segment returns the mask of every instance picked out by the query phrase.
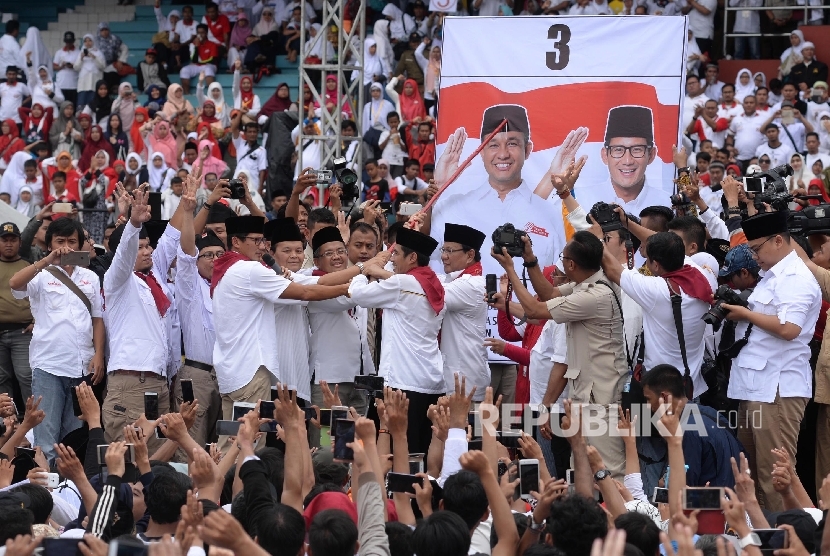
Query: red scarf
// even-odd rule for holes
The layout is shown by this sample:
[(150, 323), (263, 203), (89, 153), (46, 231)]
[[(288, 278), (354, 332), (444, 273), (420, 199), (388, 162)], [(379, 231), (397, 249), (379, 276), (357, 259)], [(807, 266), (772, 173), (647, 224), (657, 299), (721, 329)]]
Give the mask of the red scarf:
[(134, 274), (148, 285), (160, 316), (164, 317), (171, 304), (170, 301), (152, 272), (145, 274), (135, 271)]
[(483, 276), (483, 270), (481, 262), (479, 261), (464, 269), (461, 274), (459, 274), (458, 278), (465, 275), (476, 276)]
[[(253, 81), (250, 77), (246, 76), (241, 78), (240, 83), (241, 104), (241, 108), (245, 108), (252, 109), (253, 105), (254, 96), (253, 85)], [(241, 89), (241, 83), (246, 80), (250, 83), (251, 87), (247, 92)]]
[(428, 300), (436, 315), (440, 313), (444, 306), (444, 301), (445, 291), (440, 281), (434, 271), (427, 266), (412, 268), (407, 274), (413, 276), (418, 282), (423, 289)]
[(320, 268), (315, 268), (312, 272), (312, 276), (317, 276), (315, 277), (324, 276), (327, 274), (326, 272), (319, 269)]
[(687, 295), (694, 298), (708, 303), (712, 303), (713, 293), (711, 287), (708, 281), (699, 270), (689, 265), (684, 265), (681, 269), (664, 274), (660, 276), (668, 281), (671, 290), (680, 294), (680, 290)]
[(210, 296), (213, 297), (215, 288), (219, 283), (227, 271), (236, 263), (242, 261), (248, 261), (252, 260), (240, 253), (232, 251), (226, 251), (224, 255), (215, 260), (210, 287)]

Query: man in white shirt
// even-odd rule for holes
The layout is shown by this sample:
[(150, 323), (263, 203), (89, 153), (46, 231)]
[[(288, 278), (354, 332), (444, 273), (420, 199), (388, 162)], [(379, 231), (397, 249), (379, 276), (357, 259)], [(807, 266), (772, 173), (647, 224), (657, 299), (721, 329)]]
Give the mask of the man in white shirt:
[(754, 157), (756, 149), (763, 143), (763, 135), (761, 131), (761, 124), (766, 118), (756, 112), (756, 97), (753, 95), (747, 95), (742, 102), (743, 112), (742, 114), (733, 118), (730, 123), (728, 133), (734, 137), (734, 145), (738, 152), (737, 158), (740, 163), (744, 164)]
[[(806, 133), (814, 131), (812, 124), (796, 109), (791, 101), (783, 100), (780, 107), (761, 125), (764, 129), (767, 123), (774, 123), (778, 125), (780, 129), (780, 138), (782, 142), (793, 148), (794, 153), (804, 151)], [(790, 120), (788, 124), (783, 123), (786, 120)]]
[(491, 380), (487, 349), (484, 344), (486, 336), (488, 306), (485, 300), (486, 289), (481, 260), (480, 249), (487, 235), (468, 226), (446, 223), (444, 233), (444, 243), (440, 251), (445, 274), (440, 277), (444, 286), (447, 311), (443, 322), (440, 348), (443, 357), (446, 391), (449, 395), (454, 391), (455, 375), (466, 378), (467, 387), (476, 387), (474, 401), (482, 401)]
[(267, 153), (264, 147), (259, 145), (257, 141), (259, 133), (259, 124), (255, 122), (249, 122), (243, 126), (244, 137), (240, 132), (240, 123), (243, 113), (239, 111), (231, 122), (231, 128), (233, 143), (236, 149), (237, 162), (234, 177), (235, 179), (243, 169), (249, 177), (248, 187), (251, 192), (256, 192), (265, 197), (265, 184), (268, 166)]
[(719, 116), (718, 109), (718, 103), (714, 100), (710, 98), (703, 106), (695, 109), (695, 118), (686, 129), (686, 133), (700, 141), (709, 140), (715, 149), (721, 149), (724, 145), (729, 123), (729, 119)]
[(62, 92), (65, 99), (75, 104), (77, 99), (78, 72), (74, 67), (79, 55), (79, 53), (75, 46), (75, 34), (71, 31), (67, 31), (64, 35), (64, 47), (56, 52), (53, 59), (53, 69), (55, 72), (55, 81), (56, 85)]
[(748, 334), (748, 341), (733, 361), (727, 397), (741, 401), (739, 410), (738, 437), (746, 451), (752, 473), (763, 491), (759, 503), (770, 512), (783, 510), (782, 497), (774, 490), (772, 473), (777, 457), (770, 451), (775, 448), (787, 451), (791, 461), (795, 461), (799, 432), (807, 402), (811, 399), (813, 379), (810, 344), (821, 307), (821, 291), (815, 278), (796, 252), (787, 230), (786, 212), (768, 212), (743, 220), (742, 228), (754, 258), (765, 273), (748, 299), (749, 306), (722, 305), (728, 311), (726, 319), (739, 322), (734, 337), (741, 338)]
[(0, 75), (4, 75), (7, 71), (8, 66), (15, 66), (21, 61), (21, 49), (18, 40), (20, 24), (19, 20), (11, 19), (5, 23), (5, 34), (0, 39)]
[[(427, 453), (431, 437), (431, 429), (426, 416), (429, 406), (437, 403), (438, 398), (446, 392), (442, 358), (438, 343), (438, 335), (446, 309), (444, 288), (436, 274), (429, 267), (429, 260), (438, 245), (436, 240), (422, 233), (402, 227), (397, 233), (396, 242), (391, 258), (395, 274), (384, 270), (380, 263), (365, 266), (364, 273), (354, 278), (349, 288), (349, 295), (359, 306), (383, 309), (381, 360), (379, 374), (384, 377), (386, 385), (405, 391), (409, 404), (409, 416), (407, 436), (410, 453)], [(381, 280), (369, 283), (366, 275)]]
[(703, 85), (704, 87), (704, 93), (711, 99), (715, 100), (716, 102), (720, 102), (721, 98), (722, 89), (725, 83), (719, 81), (718, 76), (719, 72), (717, 64), (711, 63), (706, 65), (705, 78)]
[(407, 202), (412, 202), (424, 204), (428, 186), (428, 184), (418, 176), (420, 172), (420, 162), (416, 159), (409, 159), (405, 166), (404, 175), (398, 177), (394, 180), (397, 190), (397, 199)]
[(734, 97), (735, 93), (735, 86), (730, 83), (725, 83), (721, 89), (721, 101), (718, 107), (718, 118), (725, 118), (730, 122), (735, 117), (744, 113), (744, 110), (741, 104), (735, 101)]
[(45, 241), (51, 251), (44, 259), (17, 272), (9, 282), (14, 297), (20, 299), (29, 298), (35, 322), (29, 353), (32, 372), (32, 393), (35, 399), (42, 398), (39, 408), (45, 411), (46, 417), (34, 430), (34, 445), (40, 447), (51, 464), (55, 458), (54, 445), (83, 424), (73, 413), (71, 390), (85, 380), (86, 375), (96, 385), (105, 377), (104, 352), (106, 337), (102, 315), (102, 301), (98, 278), (93, 271), (74, 265), (60, 265), (63, 256), (70, 256), (80, 250), (83, 243), (84, 229), (78, 221), (62, 217), (53, 221), (48, 227)]
[(18, 82), (19, 67), (10, 64), (5, 71), (6, 82), (0, 85), (0, 119), (4, 120), (11, 119), (18, 124), (23, 124), (18, 110), (26, 99), (32, 95), (30, 88), (26, 84)]
[(279, 379), (279, 357), (276, 339), (275, 305), (283, 300), (315, 301), (345, 295), (348, 289), (345, 285), (335, 286), (302, 285), (287, 279), (261, 263), (267, 240), (264, 235), (265, 216), (248, 215), (229, 218), (225, 221), (229, 251), (215, 261), (211, 285), (214, 319), (221, 324), (217, 329), (214, 351), (214, 363), (222, 401), (223, 419), (232, 419), (234, 402), (254, 402), (270, 399), (272, 379)]
[(816, 81), (810, 90), (810, 97), (807, 103), (807, 118), (814, 127), (820, 125), (818, 115), (822, 111), (830, 111), (830, 101), (828, 101), (828, 84), (824, 81)]
[(774, 123), (769, 123), (764, 128), (764, 133), (767, 138), (767, 142), (758, 146), (755, 152), (755, 156), (759, 158), (766, 154), (770, 159), (770, 164), (773, 168), (783, 164), (789, 164), (792, 156), (796, 151), (789, 144), (780, 142), (779, 133), (779, 126)]
[(179, 38), (180, 43), (184, 46), (189, 45), (197, 33), (198, 22), (193, 17), (193, 10), (191, 6), (184, 6), (182, 10), (182, 19), (176, 22), (175, 33)]
[(196, 200), (185, 193), (180, 204), (184, 204), (181, 239), (177, 255), (177, 269), (175, 285), (177, 310), (180, 318), (185, 357), (183, 365), (179, 370), (174, 392), (178, 402), (183, 403), (181, 380), (191, 380), (194, 397), (200, 405), (195, 422), (188, 432), (197, 444), (201, 446), (214, 436), (215, 422), (220, 418), (221, 402), (215, 370), (213, 366), (213, 351), (215, 340), (215, 328), (212, 304), (210, 298), (210, 282), (213, 271), (214, 261), (225, 253), (225, 244), (211, 231), (200, 237), (196, 238), (193, 223), (193, 206)]
[(805, 171), (811, 171), (813, 164), (819, 159), (822, 163), (822, 167), (826, 169), (826, 168), (830, 167), (830, 154), (820, 151), (820, 141), (818, 133), (814, 132), (811, 132), (806, 134), (805, 142), (806, 150), (804, 166)]
[(681, 120), (682, 129), (686, 129), (693, 120), (695, 116), (695, 111), (699, 106), (702, 107), (710, 97), (706, 95), (701, 87), (700, 79), (695, 74), (689, 74), (686, 79), (686, 95), (683, 104), (682, 122)]

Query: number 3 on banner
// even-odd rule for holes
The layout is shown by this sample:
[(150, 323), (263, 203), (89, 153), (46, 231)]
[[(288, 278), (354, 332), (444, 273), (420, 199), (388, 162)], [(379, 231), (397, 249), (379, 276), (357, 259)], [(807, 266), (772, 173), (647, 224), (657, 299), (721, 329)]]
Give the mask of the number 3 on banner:
[(561, 24), (555, 24), (550, 27), (548, 31), (548, 39), (556, 41), (553, 46), (554, 52), (546, 52), (546, 64), (549, 69), (554, 70), (562, 70), (568, 65), (570, 51), (568, 43), (571, 37), (571, 32), (568, 26)]

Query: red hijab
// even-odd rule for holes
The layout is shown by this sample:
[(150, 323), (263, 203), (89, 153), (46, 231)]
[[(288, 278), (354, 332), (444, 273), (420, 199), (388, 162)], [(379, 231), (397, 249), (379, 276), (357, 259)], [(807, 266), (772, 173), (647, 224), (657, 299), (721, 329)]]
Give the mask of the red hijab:
[(13, 119), (7, 119), (3, 122), (9, 125), (9, 134), (5, 135), (0, 135), (0, 154), (7, 164), (9, 163), (13, 154), (20, 151), (26, 146), (24, 141), (19, 138), (19, 131), (15, 122)]
[[(241, 77), (240, 84), (241, 108), (246, 108), (250, 110), (253, 108), (254, 97), (253, 82), (252, 78), (247, 75)], [(245, 92), (241, 85), (247, 81), (250, 86), (249, 92)]]
[(413, 89), (413, 95), (405, 95), (403, 89), (399, 96), (399, 100), (401, 108), (401, 117), (404, 121), (411, 122), (417, 118), (425, 119), (426, 113), (424, 103), (419, 91), (417, 82), (413, 79), (407, 79), (404, 84), (404, 90), (407, 84), (411, 85)]
[(132, 143), (132, 150), (140, 155), (144, 150), (144, 139), (141, 133), (141, 127), (149, 121), (149, 111), (144, 107), (136, 107), (135, 112), (136, 116), (140, 114), (143, 115), (143, 120), (140, 124), (137, 118), (135, 118), (129, 132)]
[(809, 189), (815, 186), (819, 188), (820, 192), (819, 194), (822, 196), (823, 200), (815, 199), (808, 199), (809, 205), (813, 206), (818, 205), (824, 203), (830, 203), (830, 196), (828, 196), (823, 183), (821, 179), (815, 178), (809, 182), (807, 190), (809, 195), (810, 193)]
[[(292, 102), (290, 98), (290, 90), (287, 83), (283, 82), (278, 85), (275, 92), (262, 108), (259, 114), (268, 117), (270, 117), (273, 113), (282, 112), (288, 109)], [(285, 98), (280, 98), (277, 93), (284, 87), (289, 90), (289, 95)]]
[[(85, 142), (83, 151), (80, 159), (78, 165), (79, 170), (84, 173), (88, 171), (90, 166), (90, 162), (92, 158), (98, 151), (103, 150), (108, 154), (110, 160), (115, 160), (115, 155), (109, 142), (104, 137), (101, 127), (97, 125), (90, 126), (90, 133)], [(92, 138), (92, 131), (97, 129), (100, 135), (99, 140), (95, 142)]]

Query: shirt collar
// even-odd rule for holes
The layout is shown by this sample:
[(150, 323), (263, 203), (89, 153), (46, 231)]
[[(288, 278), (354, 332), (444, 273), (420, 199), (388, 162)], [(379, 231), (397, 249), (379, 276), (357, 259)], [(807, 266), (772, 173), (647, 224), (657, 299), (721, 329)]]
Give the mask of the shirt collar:
[(771, 274), (774, 276), (782, 276), (791, 273), (794, 261), (799, 258), (795, 251), (793, 250), (786, 256), (767, 271), (767, 275)]
[[(518, 187), (508, 192), (505, 198), (505, 200), (512, 195), (521, 197), (529, 200), (533, 194), (533, 192), (527, 184), (526, 180), (523, 179)], [(481, 193), (477, 200), (482, 200), (491, 195), (496, 195), (498, 198), (498, 192), (487, 181), (486, 183), (487, 187), (481, 188)]]

